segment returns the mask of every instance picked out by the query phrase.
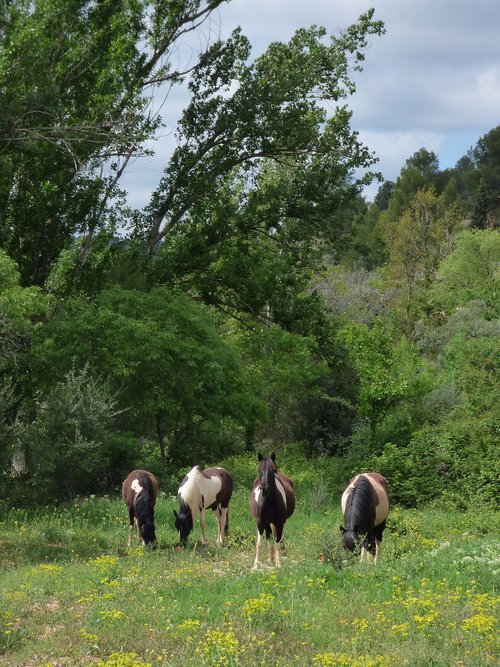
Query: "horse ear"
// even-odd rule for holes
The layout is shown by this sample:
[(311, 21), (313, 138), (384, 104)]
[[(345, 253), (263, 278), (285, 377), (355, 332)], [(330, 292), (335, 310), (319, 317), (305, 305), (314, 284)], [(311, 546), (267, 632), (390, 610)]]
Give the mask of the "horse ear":
[(263, 456), (259, 451), (258, 454), (258, 459), (259, 461), (263, 460), (264, 457)]
[(276, 457), (275, 452), (272, 452), (271, 457), (270, 457), (273, 462), (276, 462)]
[(178, 514), (175, 509), (173, 509), (173, 513), (175, 518), (178, 519)]

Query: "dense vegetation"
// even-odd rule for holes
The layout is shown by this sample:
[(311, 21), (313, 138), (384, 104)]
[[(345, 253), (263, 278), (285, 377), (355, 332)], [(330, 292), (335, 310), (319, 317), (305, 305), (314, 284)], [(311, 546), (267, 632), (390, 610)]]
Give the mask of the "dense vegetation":
[[(472, 501), (495, 502), (498, 485), (498, 301), (500, 127), (490, 130), (453, 169), (440, 170), (436, 155), (423, 148), (408, 159), (395, 183), (383, 182), (374, 203), (366, 203), (359, 193), (373, 178), (374, 157), (351, 128), (346, 99), (355, 91), (351, 72), (361, 69), (367, 42), (385, 31), (371, 9), (353, 25), (331, 36), (322, 27), (300, 28), (288, 43), (274, 43), (252, 61), (249, 43), (237, 28), (226, 41), (214, 40), (183, 66), (178, 44), (191, 33), (207, 34), (203, 25), (215, 11), (223, 11), (223, 0), (102, 0), (14, 0), (0, 6), (0, 482), (3, 501), (17, 505), (109, 491), (132, 467), (149, 467), (167, 484), (186, 465), (218, 462), (223, 456), (260, 449), (281, 451), (292, 441), (309, 459), (334, 458), (346, 478), (359, 467), (376, 469), (388, 476), (395, 501), (410, 506), (444, 496), (461, 508)], [(151, 101), (182, 85), (189, 97), (176, 127), (176, 146), (144, 210), (132, 210), (119, 184), (129, 162), (145, 153), (168, 120)]]

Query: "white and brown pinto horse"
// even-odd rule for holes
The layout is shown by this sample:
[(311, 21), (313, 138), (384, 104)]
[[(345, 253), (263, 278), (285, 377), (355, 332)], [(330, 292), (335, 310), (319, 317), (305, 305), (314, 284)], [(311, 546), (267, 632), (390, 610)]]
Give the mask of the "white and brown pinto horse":
[(197, 517), (199, 514), (202, 534), (202, 544), (207, 545), (205, 510), (210, 508), (215, 514), (218, 525), (217, 544), (222, 545), (229, 526), (228, 510), (233, 488), (233, 480), (228, 471), (220, 467), (213, 467), (202, 470), (199, 466), (195, 466), (185, 475), (178, 490), (178, 497), (180, 504), (179, 512), (173, 511), (175, 518), (175, 527), (179, 532), (181, 546), (185, 546), (189, 535), (192, 530)]
[(380, 473), (368, 472), (357, 475), (351, 479), (341, 498), (341, 506), (344, 517), (344, 524), (341, 528), (343, 545), (346, 550), (353, 551), (357, 548), (359, 540), (363, 537), (361, 553), (361, 561), (368, 551), (372, 555), (376, 564), (379, 556), (383, 532), (386, 526), (386, 520), (389, 510), (389, 493), (386, 479)]
[(138, 543), (143, 545), (154, 544), (156, 540), (154, 520), (154, 508), (159, 489), (158, 481), (152, 473), (144, 470), (135, 470), (127, 476), (122, 485), (122, 496), (124, 501), (128, 507), (129, 513), (129, 530), (128, 547), (130, 547), (132, 542), (132, 537), (135, 520), (136, 526)]
[(292, 480), (286, 475), (278, 471), (274, 451), (269, 458), (265, 458), (258, 452), (259, 476), (255, 479), (250, 496), (250, 509), (257, 522), (257, 533), (256, 554), (253, 569), (257, 569), (261, 564), (261, 559), (263, 536), (265, 530), (267, 540), (273, 535), (273, 540), (270, 545), (270, 562), (274, 563), (276, 567), (280, 567), (280, 551), (283, 546), (283, 528), (286, 521), (293, 513), (295, 508), (295, 495)]

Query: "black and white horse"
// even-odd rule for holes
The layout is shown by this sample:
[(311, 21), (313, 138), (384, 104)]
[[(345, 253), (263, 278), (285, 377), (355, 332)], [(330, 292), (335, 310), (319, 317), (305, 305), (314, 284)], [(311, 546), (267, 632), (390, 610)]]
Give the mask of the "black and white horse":
[(137, 539), (139, 544), (147, 545), (156, 542), (154, 519), (154, 508), (159, 489), (158, 481), (152, 473), (144, 470), (135, 470), (127, 476), (122, 485), (122, 497), (129, 510), (129, 530), (128, 547), (131, 547), (133, 530), (135, 520), (137, 531)]
[(295, 496), (293, 484), (289, 477), (277, 470), (276, 459), (274, 451), (269, 458), (265, 458), (258, 452), (259, 474), (254, 482), (250, 497), (250, 509), (256, 520), (257, 526), (257, 533), (256, 554), (253, 569), (257, 569), (261, 564), (261, 559), (263, 536), (265, 530), (267, 540), (273, 535), (273, 540), (270, 545), (270, 561), (280, 568), (280, 551), (283, 546), (283, 528), (286, 521), (293, 513), (295, 508)]
[(353, 551), (357, 548), (359, 541), (363, 538), (361, 553), (361, 561), (366, 557), (368, 552), (374, 556), (375, 563), (378, 561), (383, 532), (386, 526), (386, 520), (389, 510), (389, 493), (386, 479), (378, 473), (370, 472), (360, 474), (351, 479), (341, 498), (341, 506), (344, 517), (344, 524), (341, 528), (343, 545), (346, 550)]
[(179, 533), (181, 546), (185, 546), (188, 536), (193, 529), (194, 523), (199, 514), (202, 534), (202, 544), (207, 545), (205, 510), (210, 508), (214, 512), (218, 525), (217, 544), (222, 545), (228, 530), (228, 509), (233, 489), (233, 480), (228, 471), (220, 467), (213, 467), (202, 470), (199, 466), (195, 466), (184, 477), (178, 490), (178, 497), (180, 504), (179, 512), (174, 510), (175, 526)]

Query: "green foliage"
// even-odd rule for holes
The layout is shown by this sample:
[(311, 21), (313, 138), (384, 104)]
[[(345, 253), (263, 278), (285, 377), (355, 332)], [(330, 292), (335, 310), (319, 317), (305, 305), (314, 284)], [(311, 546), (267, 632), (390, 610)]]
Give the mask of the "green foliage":
[(472, 221), (472, 225), (477, 228), (483, 229), (487, 226), (488, 218), (488, 204), (486, 195), (486, 191), (484, 179), (481, 179), (478, 188), (474, 201)]
[(431, 297), (437, 306), (441, 308), (448, 314), (455, 308), (465, 307), (470, 302), (474, 300), (482, 300), (488, 307), (488, 319), (498, 315), (498, 264), (500, 256), (500, 236), (496, 230), (466, 230), (457, 236), (455, 248), (444, 260), (440, 265), (437, 275), (437, 280), (432, 288)]
[(500, 155), (500, 126), (498, 126), (479, 139), (476, 145), (469, 153), (472, 168), (467, 176), (467, 181), (471, 190), (475, 194), (472, 201), (473, 207), (473, 220), (480, 223), (476, 226), (498, 226), (500, 218), (500, 205), (498, 197), (498, 186)]
[[(241, 378), (239, 357), (216, 333), (208, 310), (179, 293), (173, 293), (163, 288), (156, 288), (148, 293), (115, 288), (101, 293), (94, 304), (81, 299), (70, 302), (44, 328), (34, 352), (34, 368), (39, 383), (52, 383), (57, 376), (73, 366), (80, 369), (86, 366), (107, 379), (125, 413), (120, 417), (121, 429), (133, 431), (137, 436), (156, 437), (163, 458), (167, 456), (181, 461), (192, 460), (193, 445), (200, 460), (229, 443), (231, 426), (245, 425), (259, 413), (259, 404), (251, 398)], [(57, 359), (57, 372), (47, 375), (45, 369), (54, 366)]]
[(411, 442), (406, 448), (387, 443), (382, 453), (371, 459), (370, 463), (389, 480), (393, 500), (407, 507), (413, 507), (434, 500), (447, 502), (462, 509), (472, 502), (495, 507), (497, 502), (497, 491), (500, 480), (498, 474), (500, 461), (497, 443), (497, 432), (498, 414), (477, 419), (467, 410), (459, 409), (452, 412), (437, 425), (428, 425), (414, 432)]
[(387, 209), (387, 214), (390, 220), (397, 220), (409, 207), (412, 200), (419, 190), (433, 190), (439, 166), (437, 156), (423, 147), (412, 156), (408, 159), (392, 189), (389, 200), (383, 210)]
[(327, 268), (314, 282), (315, 287), (323, 299), (324, 306), (329, 314), (342, 323), (353, 321), (358, 323), (373, 324), (377, 318), (389, 314), (391, 306), (393, 306), (395, 291), (394, 287), (389, 286), (380, 271), (368, 271), (362, 268), (347, 268), (343, 266), (333, 266)]
[(40, 406), (36, 420), (21, 434), (21, 441), (27, 453), (29, 472), (29, 478), (25, 485), (31, 486), (33, 498), (39, 499), (66, 496), (107, 488), (106, 471), (110, 470), (109, 451), (106, 447), (116, 413), (116, 401), (103, 381), (92, 377), (87, 366), (79, 371), (71, 370), (50, 390)]
[(33, 319), (42, 317), (46, 311), (46, 302), (38, 288), (34, 287), (20, 287), (20, 275), (16, 263), (0, 247), (0, 326), (3, 321), (5, 327), (18, 335), (28, 335), (33, 328)]
[(283, 443), (292, 439), (299, 415), (300, 405), (314, 389), (316, 382), (328, 372), (326, 366), (318, 357), (317, 343), (312, 339), (287, 332), (275, 325), (263, 327), (256, 331), (242, 330), (232, 325), (232, 338), (240, 351), (249, 392), (266, 406), (267, 418), (260, 428), (252, 435), (252, 441), (268, 440), (275, 443)]
[(346, 345), (358, 375), (360, 386), (358, 411), (360, 415), (368, 418), (374, 427), (386, 416), (391, 408), (403, 404), (407, 407), (427, 393), (433, 385), (430, 370), (420, 358), (412, 345), (403, 337), (395, 334), (379, 320), (370, 329), (367, 325), (351, 323), (342, 328), (339, 334), (340, 340)]
[(421, 310), (425, 308), (425, 292), (431, 285), (440, 261), (450, 252), (454, 236), (461, 226), (461, 221), (459, 209), (446, 203), (443, 197), (438, 197), (434, 190), (420, 189), (412, 198), (407, 209), (397, 218), (391, 218), (389, 211), (381, 216), (382, 233), (386, 243), (389, 272), (398, 288), (400, 302), (402, 309), (401, 320), (404, 324), (406, 330), (410, 331)]

